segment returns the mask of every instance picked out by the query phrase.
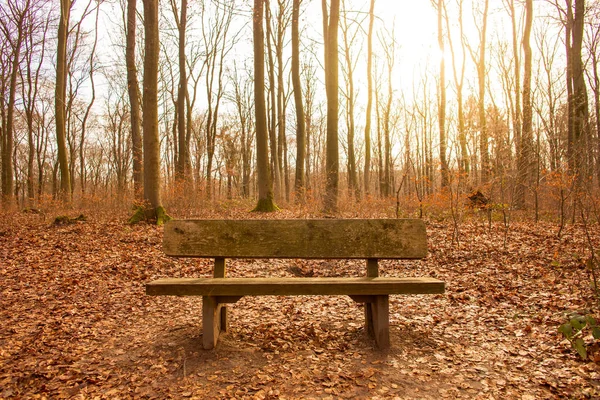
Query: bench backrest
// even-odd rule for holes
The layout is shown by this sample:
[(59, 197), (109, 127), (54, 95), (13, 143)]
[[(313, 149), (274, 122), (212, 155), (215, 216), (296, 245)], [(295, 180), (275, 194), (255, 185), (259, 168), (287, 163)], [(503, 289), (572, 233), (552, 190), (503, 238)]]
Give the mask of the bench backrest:
[(343, 258), (366, 259), (370, 258), (383, 259), (415, 259), (424, 258), (427, 253), (427, 243), (425, 225), (422, 220), (416, 219), (291, 219), (287, 220), (172, 220), (165, 225), (163, 245), (164, 251), (167, 255), (179, 257), (276, 258), (339, 259)]

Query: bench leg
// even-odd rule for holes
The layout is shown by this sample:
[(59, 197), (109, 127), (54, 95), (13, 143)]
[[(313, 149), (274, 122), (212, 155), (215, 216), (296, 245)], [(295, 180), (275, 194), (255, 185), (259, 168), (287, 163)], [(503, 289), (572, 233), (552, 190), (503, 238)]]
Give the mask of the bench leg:
[(365, 305), (366, 326), (368, 334), (374, 337), (376, 344), (379, 349), (386, 349), (390, 347), (389, 324), (389, 295), (378, 295), (374, 297), (374, 301)]
[(368, 302), (364, 304), (365, 324), (365, 330), (368, 336), (374, 337), (373, 317), (373, 313), (371, 303)]
[[(221, 327), (223, 320), (223, 312), (222, 305), (219, 304), (216, 297), (212, 296), (203, 296), (203, 349), (212, 349), (216, 346), (221, 329)], [(226, 320), (225, 325), (226, 327)]]
[(224, 305), (219, 305), (220, 311), (219, 315), (220, 319), (219, 324), (220, 332), (227, 332), (228, 328), (227, 307)]

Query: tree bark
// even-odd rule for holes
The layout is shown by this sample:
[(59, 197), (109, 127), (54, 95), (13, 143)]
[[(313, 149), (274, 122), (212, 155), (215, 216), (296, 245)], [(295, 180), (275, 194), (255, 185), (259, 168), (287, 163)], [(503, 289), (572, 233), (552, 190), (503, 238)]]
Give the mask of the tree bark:
[(528, 180), (531, 176), (531, 168), (533, 152), (533, 135), (532, 120), (533, 112), (531, 98), (532, 53), (530, 40), (533, 18), (533, 4), (532, 0), (526, 0), (525, 7), (525, 26), (523, 36), (522, 44), (524, 52), (524, 65), (523, 88), (522, 99), (523, 97), (523, 121), (518, 151), (517, 174), (517, 189), (515, 195), (515, 204), (517, 208), (525, 208), (525, 193)]
[[(460, 150), (459, 169), (462, 178), (463, 174), (468, 176), (470, 171), (470, 167), (467, 146), (466, 131), (463, 104), (463, 93), (462, 89), (464, 83), (465, 65), (464, 57), (462, 58), (460, 68), (456, 64), (456, 56), (454, 48), (452, 44), (452, 36), (450, 32), (450, 25), (447, 13), (445, 13), (446, 24), (448, 35), (448, 42), (451, 53), (453, 73), (453, 79), (456, 87), (457, 105), (458, 133), (458, 137)], [(462, 38), (464, 35), (462, 7), (463, 5), (462, 0), (458, 2), (459, 12), (458, 18), (460, 41), (463, 54), (466, 54), (465, 44)]]
[(258, 181), (258, 204), (253, 211), (275, 211), (277, 208), (273, 200), (273, 186), (269, 170), (268, 149), (268, 136), (266, 118), (266, 111), (264, 87), (264, 81), (265, 77), (264, 70), (264, 31), (263, 26), (264, 4), (264, 0), (254, 0), (253, 19), (253, 41), (254, 63), (255, 118), (256, 128), (256, 157)]
[(490, 172), (490, 164), (488, 148), (488, 136), (485, 109), (486, 72), (486, 63), (485, 59), (486, 53), (486, 37), (489, 0), (485, 0), (484, 10), (482, 17), (482, 26), (480, 34), (479, 56), (477, 63), (478, 85), (478, 115), (480, 135), (479, 140), (479, 147), (481, 159), (481, 184), (488, 184)]
[(440, 148), (441, 180), (442, 189), (448, 187), (449, 183), (449, 173), (446, 152), (447, 154), (446, 121), (446, 81), (445, 68), (444, 47), (442, 18), (444, 5), (442, 0), (437, 0), (438, 41), (439, 50), (441, 54), (440, 58), (439, 83), (438, 117)]
[(21, 51), (25, 37), (25, 31), (26, 17), (29, 13), (30, 6), (28, 1), (20, 7), (16, 5), (12, 6), (7, 6), (11, 9), (14, 20), (16, 31), (16, 37), (13, 37), (14, 41), (9, 38), (10, 32), (2, 32), (8, 34), (4, 40), (9, 41), (12, 60), (9, 82), (9, 94), (7, 106), (5, 129), (2, 144), (2, 192), (3, 202), (7, 205), (13, 204), (16, 197), (14, 192), (14, 121), (17, 83), (20, 67)]
[(158, 2), (154, 0), (143, 0), (144, 10), (145, 45), (143, 92), (143, 145), (144, 189), (144, 198), (149, 207), (146, 217), (156, 218), (159, 225), (162, 212), (160, 172), (160, 149), (158, 111), (158, 64), (160, 48), (158, 22)]
[(60, 186), (59, 195), (60, 199), (66, 202), (70, 202), (72, 193), (71, 188), (71, 181), (66, 144), (66, 90), (67, 68), (67, 50), (68, 28), (72, 3), (71, 0), (60, 0), (60, 5), (61, 11), (58, 28), (57, 46), (56, 80), (55, 89), (55, 118), (58, 159), (60, 174)]
[(271, 176), (274, 186), (274, 194), (276, 199), (281, 199), (282, 193), (282, 186), (280, 162), (278, 147), (278, 139), (277, 128), (278, 124), (277, 89), (277, 85), (275, 81), (275, 63), (273, 58), (273, 54), (271, 41), (272, 35), (272, 20), (269, 0), (265, 0), (266, 43), (268, 71), (268, 76), (269, 84), (268, 89), (270, 100), (270, 111), (269, 138), (271, 158), (270, 160)]
[(586, 147), (588, 116), (588, 103), (582, 58), (582, 45), (584, 29), (585, 0), (575, 0), (575, 10), (572, 27), (572, 41), (570, 55), (570, 61), (572, 73), (572, 101), (568, 101), (573, 110), (568, 114), (571, 118), (570, 124), (572, 131), (572, 136), (571, 157), (573, 157), (573, 162), (574, 172), (578, 177), (579, 187), (583, 184), (582, 180), (587, 172), (586, 157), (588, 151)]
[(302, 86), (300, 78), (300, 47), (299, 28), (300, 0), (293, 0), (292, 23), (292, 83), (293, 87), (296, 116), (296, 143), (297, 147), (296, 156), (295, 183), (295, 198), (298, 203), (305, 203), (305, 168), (304, 168), (306, 149), (306, 135), (305, 116), (302, 95)]
[(366, 112), (365, 135), (365, 155), (364, 178), (364, 192), (366, 197), (369, 193), (370, 189), (371, 151), (371, 122), (372, 100), (372, 93), (373, 89), (372, 84), (372, 42), (374, 19), (374, 8), (375, 0), (370, 0), (369, 20), (369, 24), (367, 40), (367, 105)]
[(176, 166), (176, 179), (181, 181), (188, 182), (190, 171), (189, 150), (188, 141), (186, 140), (187, 134), (186, 102), (187, 94), (187, 71), (185, 50), (186, 40), (187, 14), (187, 0), (181, 0), (181, 13), (178, 26), (179, 40), (178, 56), (179, 66), (179, 82), (177, 106), (178, 120), (178, 162)]
[(339, 103), (338, 94), (338, 36), (339, 14), (339, 0), (331, 0), (329, 12), (329, 17), (327, 10), (326, 0), (322, 0), (323, 12), (323, 20), (325, 44), (325, 79), (327, 103), (327, 128), (326, 151), (326, 183), (324, 203), (324, 211), (327, 213), (333, 213), (337, 211), (339, 176), (339, 166), (338, 121)]
[(136, 30), (136, 0), (127, 0), (126, 43), (126, 60), (128, 92), (130, 105), (130, 118), (132, 142), (133, 174), (133, 182), (134, 196), (136, 200), (141, 200), (142, 195), (143, 175), (143, 157), (142, 140), (140, 126), (141, 118), (140, 114), (139, 85), (137, 77), (137, 70), (135, 62)]
[(350, 39), (349, 34), (348, 19), (344, 8), (344, 22), (342, 26), (342, 30), (344, 42), (344, 52), (347, 71), (346, 73), (347, 79), (346, 95), (347, 105), (347, 111), (346, 115), (347, 125), (348, 166), (347, 170), (348, 176), (348, 188), (350, 195), (354, 195), (358, 201), (360, 197), (360, 193), (357, 175), (355, 148), (354, 144), (355, 138), (355, 112), (354, 114), (355, 102), (354, 75), (354, 66), (351, 54), (350, 43), (357, 37), (358, 29)]

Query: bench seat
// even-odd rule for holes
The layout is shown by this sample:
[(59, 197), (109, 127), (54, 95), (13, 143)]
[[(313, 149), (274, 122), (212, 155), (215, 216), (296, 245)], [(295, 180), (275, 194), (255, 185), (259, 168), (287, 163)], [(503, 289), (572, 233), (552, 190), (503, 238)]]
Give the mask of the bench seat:
[(146, 295), (207, 296), (252, 296), (275, 295), (382, 295), (407, 294), (429, 294), (444, 293), (444, 282), (434, 278), (425, 277), (411, 278), (380, 277), (372, 278), (367, 277), (343, 278), (315, 277), (311, 278), (168, 278), (155, 280), (146, 285)]

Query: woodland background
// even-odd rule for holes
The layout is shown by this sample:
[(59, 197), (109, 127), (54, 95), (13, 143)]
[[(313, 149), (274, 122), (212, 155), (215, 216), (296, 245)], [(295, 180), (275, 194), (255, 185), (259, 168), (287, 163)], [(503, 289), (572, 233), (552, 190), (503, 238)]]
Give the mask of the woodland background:
[[(598, 1), (433, 1), (420, 7), (392, 5), (388, 2), (334, 1), (323, 9), (316, 1), (225, 2), (203, 1), (164, 2), (154, 10), (156, 18), (146, 18), (137, 2), (8, 0), (1, 2), (1, 86), (2, 192), (6, 203), (32, 208), (55, 199), (83, 204), (131, 204), (135, 201), (174, 205), (178, 200), (193, 203), (259, 197), (260, 160), (266, 160), (267, 178), (276, 204), (319, 203), (330, 197), (361, 201), (390, 197), (426, 208), (438, 204), (448, 209), (465, 195), (480, 189), (496, 208), (529, 210), (532, 218), (573, 219), (577, 201), (595, 202), (600, 184), (599, 95), (598, 50), (600, 18)], [(260, 5), (263, 37), (265, 125), (257, 130), (254, 52), (248, 51), (254, 29), (252, 14)], [(425, 27), (433, 46), (419, 49), (398, 26), (413, 19)], [(335, 55), (336, 93), (327, 95), (325, 66)], [(144, 172), (153, 183), (154, 199), (143, 190)], [(336, 16), (335, 35), (323, 36), (323, 28)], [(259, 154), (256, 132), (267, 139), (267, 148)], [(324, 53), (325, 44), (335, 39), (335, 52)], [(144, 165), (143, 143), (154, 158)], [(329, 111), (335, 98), (338, 112)], [(145, 136), (154, 140), (152, 144), (142, 142)]]

